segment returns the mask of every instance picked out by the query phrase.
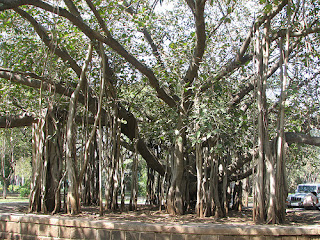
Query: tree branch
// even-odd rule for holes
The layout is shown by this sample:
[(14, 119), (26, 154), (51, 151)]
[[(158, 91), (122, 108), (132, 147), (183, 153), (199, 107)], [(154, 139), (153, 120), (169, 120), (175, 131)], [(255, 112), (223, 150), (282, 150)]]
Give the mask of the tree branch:
[(68, 8), (70, 12), (76, 16), (80, 17), (80, 12), (79, 12), (77, 7), (75, 5), (72, 0), (64, 0), (64, 2)]
[[(254, 84), (253, 86), (251, 79), (255, 76), (251, 76), (246, 80), (250, 82), (248, 83), (244, 86), (235, 94), (234, 94), (232, 99), (229, 103), (230, 108), (233, 108), (239, 104), (244, 97), (248, 94), (254, 89)], [(280, 61), (278, 61), (272, 65), (268, 71), (267, 76), (265, 77), (269, 78), (270, 77), (276, 72), (280, 65)], [(289, 50), (289, 53), (290, 55), (298, 44), (298, 40)]]
[(7, 9), (11, 9), (24, 5), (30, 4), (30, 1), (28, 0), (0, 0), (0, 11), (7, 10)]
[(194, 15), (195, 15), (195, 0), (185, 0), (187, 4), (191, 10)]
[(200, 90), (201, 92), (205, 92), (211, 85), (212, 87), (212, 83), (220, 80), (224, 77), (232, 73), (232, 72), (240, 67), (249, 61), (253, 60), (252, 59), (252, 55), (245, 55), (239, 60), (236, 59), (230, 62), (230, 63), (223, 67), (221, 69), (217, 74), (208, 81), (205, 83), (203, 85)]
[(1, 116), (0, 117), (0, 128), (13, 128), (18, 127), (31, 126), (32, 124), (37, 122), (38, 120), (32, 115), (24, 113), (25, 114), (19, 115)]
[[(31, 23), (40, 37), (49, 48), (58, 56), (63, 60), (69, 63), (69, 64), (80, 78), (81, 73), (81, 69), (68, 53), (68, 52), (56, 45), (54, 45), (50, 38), (47, 34), (45, 29), (38, 24), (34, 18), (24, 11), (20, 9), (15, 9), (17, 12)], [(122, 130), (132, 141), (134, 138), (134, 134), (132, 130), (137, 126), (137, 122), (133, 114), (127, 111), (120, 105), (118, 105), (119, 117), (126, 120), (129, 124), (123, 124)], [(153, 154), (152, 154), (143, 141), (139, 141), (138, 150), (141, 150), (140, 154), (144, 157), (150, 167), (157, 171), (162, 175), (164, 175), (164, 168)], [(31, 80), (30, 78), (25, 78), (19, 74), (6, 71), (0, 71), (0, 76), (9, 80), (15, 81), (28, 86), (39, 89), (41, 85), (40, 81)], [(57, 93), (65, 95), (70, 97), (73, 91), (72, 89), (64, 87), (62, 85), (53, 83), (53, 84), (43, 81), (43, 90), (49, 90), (49, 87), (52, 87)], [(108, 74), (108, 79), (107, 83), (111, 97), (113, 97), (114, 92), (111, 80), (113, 73), (108, 64), (107, 63), (106, 70)], [(98, 100), (90, 95), (89, 96), (89, 106), (90, 110), (93, 114), (97, 114), (98, 104)], [(85, 98), (82, 94), (79, 97), (79, 102), (85, 105)], [(74, 17), (64, 9), (60, 9), (68, 16)], [(172, 107), (175, 107), (175, 102), (171, 102)], [(32, 75), (38, 79), (43, 80), (39, 77)], [(78, 18), (74, 21), (80, 21)], [(103, 115), (104, 117), (106, 113), (104, 111)], [(163, 94), (164, 98), (167, 94)], [(38, 2), (40, 1), (34, 0)]]
[(285, 139), (288, 144), (296, 143), (301, 144), (306, 144), (316, 146), (320, 146), (320, 137), (315, 137), (302, 133), (286, 132), (285, 135)]
[[(213, 82), (218, 81), (222, 78), (230, 74), (235, 70), (246, 63), (247, 62), (252, 60), (252, 55), (244, 55), (247, 50), (249, 46), (251, 41), (253, 28), (250, 28), (246, 38), (239, 49), (238, 52), (233, 61), (230, 62), (219, 71), (215, 76), (205, 83), (203, 85), (201, 88), (201, 92), (207, 91), (210, 86), (211, 86)], [(284, 7), (287, 4), (288, 0), (283, 0), (279, 5), (275, 6), (273, 10), (269, 13), (257, 18), (254, 23), (253, 25), (256, 27), (260, 27), (265, 21), (269, 21), (277, 15)]]
[[(293, 38), (306, 36), (313, 33), (319, 33), (320, 31), (320, 27), (310, 27), (312, 28), (308, 28), (301, 31), (290, 31), (289, 33), (289, 37), (295, 37)], [(272, 40), (279, 39), (277, 38), (284, 37), (286, 34), (286, 29), (282, 29), (276, 33), (272, 38)]]
[(203, 1), (197, 0), (195, 4), (194, 1), (187, 1), (188, 4), (192, 2), (194, 3), (194, 14), (196, 30), (196, 45), (194, 51), (193, 56), (190, 62), (190, 64), (184, 78), (184, 82), (188, 84), (190, 86), (197, 75), (199, 67), (203, 57), (206, 45), (205, 21), (204, 15), (205, 1)]
[(110, 36), (103, 36), (98, 32), (92, 29), (81, 20), (77, 17), (69, 12), (65, 9), (60, 7), (54, 7), (49, 4), (44, 2), (40, 0), (28, 0), (29, 4), (58, 15), (66, 18), (73, 24), (79, 28), (86, 36), (92, 40), (97, 40), (106, 44), (110, 47), (127, 61), (131, 64), (144, 75), (148, 78), (150, 86), (157, 92), (157, 96), (165, 102), (169, 106), (172, 108), (179, 108), (174, 99), (168, 94), (166, 90), (161, 87), (158, 80), (154, 74), (152, 70), (138, 60), (132, 55), (116, 40)]
[(74, 60), (69, 54), (66, 50), (60, 47), (53, 41), (52, 40), (47, 33), (47, 30), (42, 26), (29, 14), (23, 10), (19, 8), (15, 8), (14, 11), (15, 11), (25, 19), (30, 22), (33, 27), (41, 39), (50, 50), (58, 56), (64, 61), (68, 63), (78, 76), (79, 78), (81, 74), (81, 68)]
[[(137, 125), (137, 121), (132, 113), (128, 111), (123, 107), (119, 104), (117, 104), (119, 117), (122, 119), (126, 120), (127, 123), (121, 123), (121, 132), (127, 136), (132, 141), (135, 137), (135, 129)], [(33, 88), (40, 89), (41, 85), (41, 81), (36, 79), (32, 79), (11, 71), (0, 68), (0, 77), (11, 81), (15, 83), (25, 85)], [(143, 140), (139, 138), (138, 143), (138, 150), (141, 155), (146, 161), (149, 167), (153, 169), (163, 176), (165, 172), (164, 168), (156, 157), (148, 148)], [(73, 89), (62, 85), (58, 83), (51, 83), (43, 79), (42, 90), (47, 91), (45, 90), (53, 89), (57, 93), (66, 96), (70, 97), (73, 91)], [(93, 114), (97, 113), (98, 100), (96, 97), (89, 95), (88, 98), (88, 108)], [(79, 102), (83, 104), (87, 104), (85, 98), (81, 93), (79, 96)], [(101, 117), (104, 119), (107, 115), (106, 111), (102, 108)]]
[(101, 28), (108, 37), (111, 37), (111, 34), (107, 28), (105, 23), (101, 16), (100, 15), (98, 11), (94, 5), (91, 0), (86, 0), (86, 4), (87, 3), (91, 10), (94, 14)]
[[(158, 48), (154, 42), (149, 32), (146, 27), (143, 27), (142, 31), (141, 31), (144, 35), (145, 38), (149, 44), (152, 50), (154, 57), (155, 57), (162, 68), (165, 69), (165, 66), (160, 54), (158, 50)], [(131, 5), (129, 5), (125, 0), (124, 3), (125, 11), (131, 15), (132, 15), (136, 14)]]

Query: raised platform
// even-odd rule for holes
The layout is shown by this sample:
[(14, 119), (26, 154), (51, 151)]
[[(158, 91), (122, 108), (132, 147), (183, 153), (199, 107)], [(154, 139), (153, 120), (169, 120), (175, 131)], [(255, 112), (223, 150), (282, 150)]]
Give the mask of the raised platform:
[(320, 240), (320, 225), (304, 226), (283, 226), (261, 225), (244, 225), (222, 224), (181, 224), (177, 225), (173, 224), (131, 222), (125, 222), (101, 220), (90, 220), (85, 218), (61, 217), (44, 215), (26, 214), (1, 213), (0, 218), (0, 239), (80, 239), (137, 240), (220, 240), (225, 239), (236, 240), (240, 239), (247, 240), (265, 240), (272, 239), (291, 240), (306, 239)]

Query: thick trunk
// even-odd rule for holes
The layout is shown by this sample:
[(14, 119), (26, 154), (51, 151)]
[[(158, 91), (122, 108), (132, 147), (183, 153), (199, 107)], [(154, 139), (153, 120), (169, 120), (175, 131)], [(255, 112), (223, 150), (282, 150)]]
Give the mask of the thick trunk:
[(36, 212), (41, 211), (41, 183), (43, 164), (43, 157), (44, 139), (43, 132), (44, 124), (45, 124), (43, 119), (41, 119), (38, 123), (33, 125), (32, 134), (32, 157), (33, 155), (32, 162), (32, 171), (31, 189), (29, 201), (29, 211), (32, 212)]
[(256, 44), (255, 48), (256, 54), (256, 63), (257, 93), (258, 117), (258, 151), (259, 153), (257, 165), (257, 172), (255, 182), (255, 195), (254, 202), (253, 217), (255, 222), (265, 222), (265, 191), (264, 187), (265, 179), (265, 155), (266, 151), (265, 146), (266, 134), (267, 136), (266, 127), (267, 119), (266, 114), (267, 112), (265, 108), (266, 104), (265, 91), (266, 87), (263, 80), (263, 66), (262, 49), (260, 39), (259, 29), (256, 29)]
[(66, 167), (68, 179), (68, 183), (67, 204), (67, 209), (68, 213), (74, 214), (78, 214), (80, 211), (80, 202), (79, 189), (78, 191), (79, 186), (77, 174), (77, 169), (76, 171), (77, 165), (75, 149), (75, 139), (74, 133), (75, 135), (75, 130), (71, 130), (76, 127), (72, 125), (72, 119), (68, 119), (67, 133), (67, 137), (66, 142), (67, 140), (66, 149)]
[(185, 136), (185, 130), (183, 127), (183, 123), (182, 114), (180, 113), (178, 118), (177, 133), (178, 133), (176, 138), (174, 154), (173, 161), (171, 168), (172, 172), (171, 175), (171, 183), (168, 194), (167, 199), (167, 210), (170, 214), (179, 215), (184, 214), (184, 202), (183, 195), (184, 197), (183, 186), (184, 163), (183, 144), (183, 140)]
[(215, 218), (219, 218), (224, 216), (224, 213), (222, 209), (221, 204), (219, 192), (219, 171), (218, 173), (219, 164), (218, 160), (215, 158), (213, 159), (212, 168), (212, 182), (211, 187), (212, 187), (211, 191), (213, 196), (214, 207), (213, 210)]
[(33, 169), (33, 173), (29, 203), (29, 211), (34, 212), (59, 212), (61, 207), (60, 192), (60, 186), (62, 167), (62, 155), (63, 149), (61, 142), (63, 138), (61, 132), (62, 127), (57, 120), (53, 118), (52, 108), (47, 113), (45, 117), (36, 124), (33, 125), (33, 160), (32, 165)]
[(213, 150), (215, 143), (211, 140), (213, 139), (209, 139), (208, 144), (208, 149), (209, 159), (211, 163), (210, 168), (210, 181), (209, 185), (210, 199), (210, 210), (212, 215), (216, 218), (220, 218), (225, 216), (224, 213), (223, 208), (221, 204), (221, 195), (219, 189), (219, 159), (218, 157)]
[[(59, 183), (62, 176), (61, 171), (62, 173), (62, 147), (60, 129), (58, 129), (58, 126), (54, 126), (53, 119), (51, 118), (47, 118), (47, 133), (46, 138), (48, 139), (46, 144), (47, 148), (46, 152), (47, 156), (47, 171), (45, 184), (45, 195), (46, 197), (44, 201), (46, 208), (48, 212), (59, 211), (61, 206), (60, 197), (60, 192)], [(49, 136), (55, 136), (50, 139)]]

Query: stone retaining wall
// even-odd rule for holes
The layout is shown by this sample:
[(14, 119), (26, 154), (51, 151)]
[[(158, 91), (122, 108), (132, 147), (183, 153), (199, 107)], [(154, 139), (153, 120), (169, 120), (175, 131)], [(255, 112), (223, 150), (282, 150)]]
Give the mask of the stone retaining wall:
[(293, 240), (303, 239), (304, 240), (320, 240), (320, 225), (316, 225), (304, 227), (256, 225), (252, 226), (246, 225), (218, 224), (183, 224), (177, 225), (171, 224), (167, 225), (159, 223), (155, 224), (134, 222), (122, 222), (102, 220), (90, 220), (83, 218), (55, 217), (44, 215), (22, 214), (0, 214), (0, 239), (85, 239), (130, 240), (230, 240), (236, 240), (240, 239), (247, 240), (266, 240), (270, 239)]

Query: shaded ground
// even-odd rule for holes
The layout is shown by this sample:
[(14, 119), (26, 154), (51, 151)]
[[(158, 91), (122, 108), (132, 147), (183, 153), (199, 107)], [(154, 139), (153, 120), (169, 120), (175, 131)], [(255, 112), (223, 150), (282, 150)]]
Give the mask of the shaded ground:
[[(101, 219), (117, 221), (129, 221), (153, 223), (174, 223), (178, 224), (197, 223), (213, 223), (240, 224), (253, 225), (251, 208), (245, 208), (242, 212), (232, 211), (229, 212), (229, 217), (220, 219), (216, 219), (212, 217), (203, 218), (203, 219), (198, 218), (193, 214), (188, 214), (181, 216), (173, 216), (165, 213), (162, 209), (160, 212), (158, 208), (153, 208), (149, 206), (140, 205), (138, 211), (133, 212), (129, 211), (116, 213), (107, 213), (103, 216), (99, 216), (99, 207), (82, 207), (82, 213), (78, 217), (95, 220), (103, 220)], [(297, 208), (299, 209), (287, 209), (287, 223), (284, 225), (315, 225), (320, 224), (320, 211), (316, 210), (306, 210)], [(0, 213), (27, 213), (28, 207), (28, 203), (15, 202), (13, 203), (0, 203)], [(69, 216), (66, 214), (61, 213), (56, 215), (65, 216)]]

